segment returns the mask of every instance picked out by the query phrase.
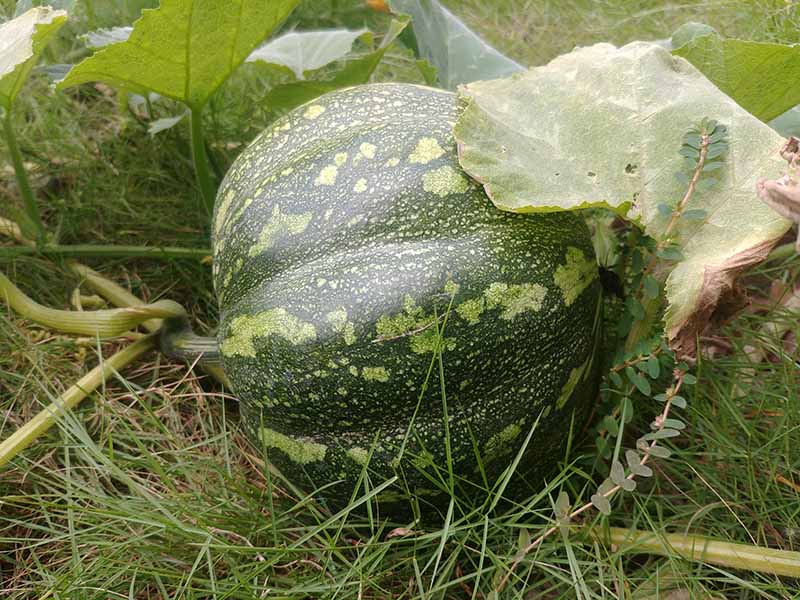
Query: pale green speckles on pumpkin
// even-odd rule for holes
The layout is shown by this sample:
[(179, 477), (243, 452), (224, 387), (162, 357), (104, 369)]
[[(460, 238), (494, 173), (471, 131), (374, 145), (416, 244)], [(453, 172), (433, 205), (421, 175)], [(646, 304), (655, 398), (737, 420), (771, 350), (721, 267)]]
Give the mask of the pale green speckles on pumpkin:
[(428, 192), (435, 194), (441, 197), (445, 197), (450, 194), (462, 194), (469, 189), (469, 183), (464, 176), (451, 166), (446, 165), (430, 171), (423, 175), (423, 189)]
[(330, 312), (326, 315), (326, 319), (335, 332), (342, 334), (347, 345), (352, 345), (356, 340), (355, 329), (353, 323), (349, 321), (347, 312), (344, 308), (340, 308)]
[(276, 204), (273, 208), (271, 216), (269, 220), (263, 228), (259, 235), (259, 241), (249, 249), (249, 255), (254, 256), (273, 246), (276, 240), (283, 235), (294, 235), (302, 233), (307, 227), (312, 217), (312, 212), (308, 212), (296, 214), (286, 213), (282, 213), (279, 205)]
[(335, 165), (328, 165), (322, 169), (314, 181), (314, 185), (318, 186), (323, 185), (327, 185), (331, 186), (335, 184), (338, 172), (338, 167)]
[(589, 372), (593, 358), (591, 355), (582, 365), (571, 370), (567, 381), (562, 388), (556, 406), (558, 410), (562, 409), (571, 396), (574, 390), (582, 378), (585, 379)]
[(522, 430), (522, 425), (525, 419), (520, 419), (491, 436), (484, 447), (483, 455), (486, 460), (492, 460), (500, 457), (510, 452), (513, 447), (513, 443), (519, 436)]
[(354, 192), (359, 193), (363, 193), (367, 188), (367, 182), (365, 178), (360, 178), (356, 183), (353, 189)]
[(326, 110), (324, 106), (315, 104), (308, 107), (303, 114), (304, 119), (313, 120), (319, 117)]
[(456, 306), (455, 310), (458, 316), (465, 320), (471, 325), (477, 324), (485, 309), (485, 300), (481, 297), (470, 299)]
[(340, 396), (345, 396), (348, 394), (348, 390), (347, 389), (343, 387), (341, 387), (337, 388), (337, 394), (342, 395)]
[(415, 148), (408, 158), (410, 163), (419, 164), (425, 164), (440, 157), (445, 154), (445, 150), (441, 147), (436, 139), (429, 137), (422, 137), (417, 144)]
[(362, 378), (368, 381), (389, 382), (390, 372), (385, 367), (379, 366), (377, 367), (363, 367), (361, 374)]
[(302, 321), (282, 308), (275, 308), (252, 315), (244, 315), (234, 318), (228, 331), (228, 336), (220, 345), (220, 350), (224, 356), (236, 356), (255, 357), (256, 353), (253, 343), (255, 338), (277, 336), (286, 340), (292, 344), (297, 345), (312, 340), (316, 338), (316, 329), (313, 324)]
[(486, 307), (490, 309), (502, 306), (503, 310), (500, 317), (505, 320), (512, 320), (521, 313), (528, 311), (539, 312), (548, 290), (540, 284), (509, 284), (496, 282), (491, 284), (484, 293), (486, 300)]
[(384, 163), (384, 166), (389, 167), (393, 167), (397, 166), (400, 162), (400, 159), (396, 157), (393, 157), (389, 159)]
[(281, 451), (285, 454), (294, 462), (300, 464), (307, 464), (324, 460), (327, 452), (327, 446), (323, 444), (313, 442), (307, 439), (291, 437), (271, 429), (263, 427), (260, 427), (260, 438), (268, 448), (274, 448)]
[(348, 449), (346, 453), (348, 457), (358, 464), (362, 466), (366, 466), (368, 462), (369, 458), (369, 451), (361, 447), (354, 447), (349, 449)]
[(354, 366), (350, 366), (349, 369), (350, 374), (355, 377), (357, 377), (359, 373), (359, 372), (358, 368)]
[(334, 164), (338, 167), (344, 165), (347, 160), (348, 156), (349, 155), (345, 152), (341, 152), (334, 155)]
[(554, 280), (557, 286), (561, 289), (566, 306), (570, 306), (580, 295), (598, 276), (598, 270), (595, 261), (587, 259), (585, 255), (580, 249), (570, 246), (567, 250), (564, 264), (556, 268), (554, 275)]
[(219, 235), (232, 201), (236, 196), (236, 191), (233, 189), (229, 189), (223, 198), (216, 215), (215, 226), (215, 233)]

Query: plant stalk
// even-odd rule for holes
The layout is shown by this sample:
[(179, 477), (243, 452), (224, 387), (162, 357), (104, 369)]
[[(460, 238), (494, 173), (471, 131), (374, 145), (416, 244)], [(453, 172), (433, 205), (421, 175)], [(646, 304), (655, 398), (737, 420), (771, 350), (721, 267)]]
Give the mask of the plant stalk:
[(196, 260), (211, 256), (211, 249), (202, 248), (162, 247), (153, 247), (129, 245), (94, 245), (90, 244), (62, 245), (47, 244), (36, 247), (24, 246), (18, 246), (7, 248), (0, 248), (0, 257), (9, 258), (26, 255), (42, 254), (48, 256), (75, 257), (137, 258), (190, 259)]
[(11, 121), (11, 112), (10, 108), (5, 111), (3, 123), (5, 138), (12, 161), (19, 190), (23, 200), (25, 209), (24, 213), (19, 213), (21, 230), (28, 237), (40, 243), (44, 240), (45, 231), (36, 199), (28, 179)]
[(40, 412), (0, 444), (0, 467), (6, 464), (53, 426), (59, 417), (76, 406), (103, 383), (110, 375), (126, 366), (156, 346), (156, 336), (150, 335), (138, 340), (113, 355), (91, 370), (47, 407)]
[(212, 216), (216, 190), (216, 188), (211, 174), (209, 160), (205, 147), (202, 126), (202, 106), (194, 106), (190, 108), (190, 117), (191, 139), (192, 154), (196, 177), (201, 192), (202, 200), (202, 205), (207, 216)]
[(659, 534), (631, 529), (610, 527), (607, 532), (592, 531), (597, 538), (621, 547), (626, 551), (638, 552), (669, 556), (678, 555), (685, 559), (730, 568), (765, 573), (796, 578), (800, 577), (800, 552), (790, 551), (716, 540), (702, 536), (677, 534)]

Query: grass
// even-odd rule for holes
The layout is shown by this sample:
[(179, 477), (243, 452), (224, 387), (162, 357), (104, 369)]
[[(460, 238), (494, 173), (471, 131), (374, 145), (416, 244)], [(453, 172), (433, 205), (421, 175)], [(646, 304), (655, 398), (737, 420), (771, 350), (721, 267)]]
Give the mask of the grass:
[[(601, 479), (591, 439), (580, 441), (545, 489), (523, 502), (485, 511), (461, 497), (445, 527), (383, 522), (377, 514), (330, 514), (292, 489), (244, 437), (235, 400), (183, 367), (152, 355), (113, 379), (60, 423), (58, 428), (0, 472), (0, 593), (7, 598), (488, 598), (519, 550), (552, 524), (553, 504), (559, 491), (586, 500)], [(673, 457), (654, 462), (655, 476), (614, 501), (610, 518), (591, 511), (571, 535), (554, 534), (521, 562), (502, 598), (659, 598), (671, 591), (692, 598), (796, 598), (796, 580), (628, 551), (598, 541), (586, 532), (616, 525), (654, 532), (692, 532), (726, 540), (800, 551), (800, 392), (795, 359), (762, 329), (767, 319), (788, 321), (797, 332), (796, 317), (779, 310), (765, 315), (743, 315), (724, 330), (732, 352), (697, 365), (698, 384), (688, 394), (687, 432), (672, 443)], [(204, 246), (207, 224), (198, 210), (185, 126), (150, 138), (143, 123), (119, 113), (115, 95), (101, 86), (54, 94), (39, 77), (27, 85), (16, 113), (17, 132), (47, 223), (59, 242)], [(450, 5), (484, 36), (522, 62), (539, 65), (576, 44), (665, 37), (686, 19), (704, 20), (727, 34), (757, 39), (800, 42), (800, 17), (793, 2), (572, 2), (467, 0)], [(0, 307), (0, 437), (4, 438), (119, 344), (50, 334)], [(208, 264), (190, 260), (101, 259), (89, 262), (146, 300), (169, 297), (187, 305), (199, 331), (210, 332), (217, 320)], [(215, 159), (222, 169), (273, 116), (260, 102), (270, 77), (248, 67), (211, 102), (207, 125)], [(40, 302), (64, 308), (77, 282), (65, 266), (32, 255), (0, 260), (2, 271)], [(305, 27), (360, 23), (366, 16), (352, 0), (338, 2), (337, 13), (307, 1), (292, 19)], [(381, 79), (417, 79), (407, 55), (393, 51), (377, 76)], [(762, 268), (752, 282), (794, 281), (800, 262), (792, 260)], [(628, 446), (659, 407), (638, 403), (634, 422), (625, 429)], [(753, 367), (746, 358), (748, 344), (777, 349), (774, 359)], [(97, 25), (119, 24), (129, 17), (95, 2)], [(78, 46), (63, 38), (47, 58), (80, 57)], [(0, 198), (16, 201), (10, 171), (0, 171)], [(178, 109), (164, 104), (158, 117)]]

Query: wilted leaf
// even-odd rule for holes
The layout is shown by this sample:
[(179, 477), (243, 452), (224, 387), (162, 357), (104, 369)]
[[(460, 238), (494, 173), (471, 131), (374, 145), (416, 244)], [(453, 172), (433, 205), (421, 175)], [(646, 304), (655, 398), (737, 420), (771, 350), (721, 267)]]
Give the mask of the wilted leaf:
[(800, 75), (800, 46), (724, 38), (715, 33), (695, 37), (672, 53), (688, 60), (725, 93), (732, 97), (737, 103), (760, 119), (768, 121), (777, 117), (800, 102), (800, 89), (797, 85), (797, 80)]
[(393, 20), (379, 47), (372, 52), (360, 58), (349, 61), (329, 79), (300, 81), (276, 86), (266, 96), (265, 103), (270, 110), (288, 111), (325, 93), (345, 87), (367, 83), (375, 69), (382, 59), (389, 45), (397, 38), (409, 22), (405, 19)]
[(62, 88), (92, 81), (103, 81), (127, 91), (139, 92), (152, 91), (187, 104), (193, 108), (202, 107), (210, 96), (247, 57), (255, 47), (277, 27), (300, 0), (239, 0), (222, 3), (215, 0), (171, 0), (154, 9), (142, 11), (142, 17), (135, 22), (130, 36), (126, 41), (106, 46), (74, 67), (57, 86)]
[(108, 45), (125, 41), (129, 38), (133, 28), (129, 26), (124, 26), (120, 27), (115, 27), (108, 29), (101, 29), (89, 32), (81, 36), (87, 47), (94, 48), (100, 48)]
[(8, 111), (43, 50), (67, 19), (67, 13), (62, 10), (54, 10), (48, 7), (38, 7), (29, 10), (20, 16), (0, 25), (0, 106)]
[(343, 57), (350, 52), (353, 44), (357, 39), (369, 33), (366, 29), (352, 31), (344, 29), (332, 29), (334, 30), (316, 31), (290, 32), (271, 40), (251, 53), (247, 58), (247, 62), (261, 61), (265, 63), (277, 65), (287, 68), (292, 71), (297, 79), (301, 80), (305, 78), (305, 72), (316, 70)]
[(411, 16), (419, 54), (438, 70), (438, 79), (441, 87), (453, 90), (460, 84), (478, 80), (504, 77), (525, 68), (504, 55), (489, 45), (436, 0), (390, 0), (389, 4), (393, 12)]
[(735, 276), (743, 269), (762, 260), (791, 224), (762, 206), (754, 193), (758, 176), (780, 174), (784, 166), (777, 152), (783, 143), (781, 137), (722, 93), (690, 64), (656, 45), (638, 42), (618, 49), (606, 43), (578, 49), (547, 64), (506, 79), (465, 85), (460, 95), (467, 105), (455, 127), (462, 167), (481, 183), (498, 208), (518, 212), (551, 211), (604, 205), (641, 222), (648, 234), (658, 239), (670, 218), (658, 211), (660, 202), (677, 203), (687, 190), (674, 177), (684, 160), (677, 154), (686, 132), (704, 116), (726, 125), (730, 135), (728, 151), (720, 160), (725, 166), (713, 172), (719, 184), (694, 196), (688, 208), (706, 210), (705, 221), (680, 221), (675, 229), (679, 246), (670, 249), (672, 260), (680, 260), (667, 279), (666, 330), (674, 348), (691, 355), (697, 333), (707, 325), (721, 297), (731, 292)]

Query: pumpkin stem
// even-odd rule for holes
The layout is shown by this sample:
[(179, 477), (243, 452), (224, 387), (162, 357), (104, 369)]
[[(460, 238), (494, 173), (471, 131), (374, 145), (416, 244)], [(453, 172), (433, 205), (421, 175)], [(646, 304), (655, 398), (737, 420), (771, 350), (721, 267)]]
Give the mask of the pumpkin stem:
[(221, 366), (220, 354), (216, 338), (200, 336), (194, 333), (191, 328), (188, 319), (183, 318), (166, 319), (160, 333), (159, 346), (162, 353), (169, 358), (183, 361), (189, 363), (196, 363), (204, 368)]

